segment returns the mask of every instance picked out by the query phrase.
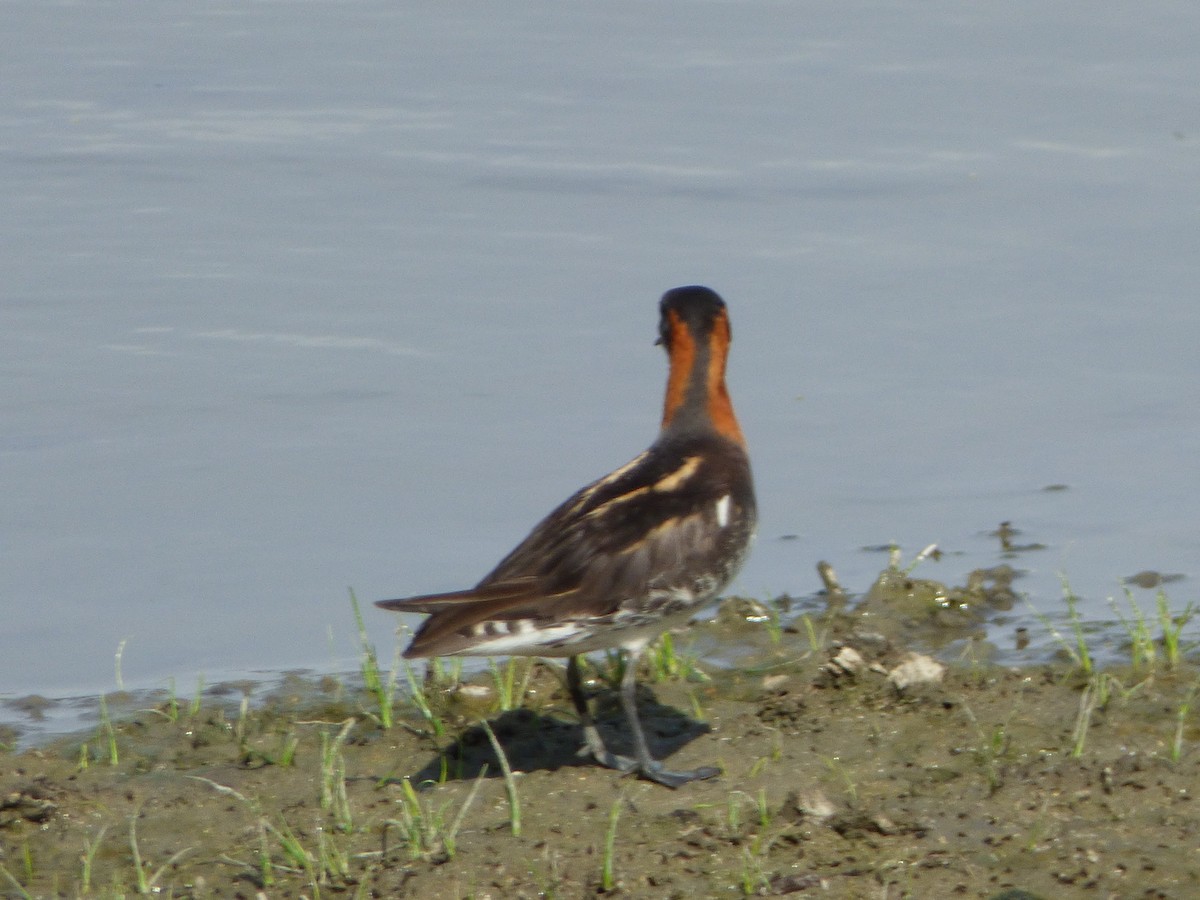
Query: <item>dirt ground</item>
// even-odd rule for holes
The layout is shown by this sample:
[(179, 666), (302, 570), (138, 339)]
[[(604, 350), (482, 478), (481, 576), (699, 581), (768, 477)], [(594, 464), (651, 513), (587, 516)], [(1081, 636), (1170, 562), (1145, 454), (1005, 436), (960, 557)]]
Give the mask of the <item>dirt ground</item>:
[[(674, 790), (607, 771), (575, 756), (581, 740), (557, 664), (524, 662), (494, 671), (514, 678), (515, 709), (497, 710), (499, 681), (486, 672), (468, 684), (428, 683), (429, 716), (398, 695), (392, 727), (382, 728), (377, 697), (347, 679), (293, 677), (265, 703), (172, 700), (47, 746), (0, 755), (0, 897), (113, 896), (152, 893), (179, 898), (246, 897), (578, 898), (601, 894), (653, 898), (768, 896), (859, 898), (1195, 898), (1200, 877), (1200, 814), (1192, 795), (1200, 781), (1193, 666), (1145, 662), (1138, 668), (1089, 673), (1070, 661), (1014, 670), (971, 658), (945, 668), (909, 650), (915, 639), (883, 627), (878, 611), (813, 619), (781, 629), (749, 603), (692, 630), (691, 649), (732, 638), (756, 649), (742, 665), (701, 676), (686, 655), (645, 678), (640, 702), (655, 753), (678, 768), (716, 763), (722, 775)], [(603, 729), (617, 749), (622, 745), (622, 720), (601, 659), (593, 684)], [(508, 780), (480, 718), (487, 720), (514, 773)]]

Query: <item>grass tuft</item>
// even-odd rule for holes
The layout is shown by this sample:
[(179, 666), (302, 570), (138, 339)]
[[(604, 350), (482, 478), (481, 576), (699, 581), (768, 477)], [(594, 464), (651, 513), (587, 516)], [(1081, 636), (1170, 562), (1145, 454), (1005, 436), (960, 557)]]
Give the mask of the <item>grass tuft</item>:
[(1200, 679), (1191, 685), (1179, 707), (1176, 714), (1176, 726), (1170, 752), (1171, 763), (1177, 763), (1182, 759), (1183, 751), (1185, 723), (1200, 688)]
[(523, 705), (534, 668), (534, 659), (527, 657), (511, 657), (502, 665), (498, 664), (494, 658), (488, 657), (488, 663), (496, 693), (498, 711), (504, 712), (518, 709)]
[(1145, 614), (1138, 603), (1131, 589), (1126, 587), (1124, 591), (1131, 615), (1127, 618), (1113, 598), (1109, 598), (1109, 602), (1126, 631), (1130, 642), (1130, 663), (1135, 672), (1155, 668), (1158, 654)]
[(651, 677), (654, 682), (675, 681), (710, 682), (710, 677), (699, 668), (699, 657), (697, 653), (680, 651), (676, 646), (675, 636), (666, 631), (650, 646), (646, 655), (649, 662)]
[(11, 885), (17, 896), (23, 900), (32, 900), (31, 896), (24, 888), (18, 879), (9, 872), (7, 868), (0, 864), (0, 873)]
[(1003, 771), (999, 762), (1007, 755), (1010, 745), (1010, 723), (1017, 711), (1015, 706), (1010, 710), (1007, 718), (1003, 723), (993, 726), (990, 731), (985, 730), (975, 715), (969, 704), (964, 699), (961, 705), (977, 735), (978, 743), (973, 752), (975, 758), (983, 770), (988, 786), (989, 796), (994, 795), (1003, 785)]
[(349, 595), (358, 633), (360, 648), (360, 669), (365, 689), (374, 701), (373, 710), (365, 713), (381, 728), (386, 731), (394, 725), (393, 710), (396, 689), (396, 674), (399, 670), (400, 650), (397, 646), (390, 675), (384, 679), (379, 666), (377, 654), (374, 645), (370, 642), (355, 593), (351, 588)]
[(388, 849), (386, 844), (388, 831), (392, 826), (398, 827), (403, 837), (411, 859), (436, 859), (441, 856), (453, 858), (457, 850), (457, 835), (482, 785), (487, 772), (485, 764), (480, 771), (454, 819), (447, 826), (445, 816), (448, 804), (436, 809), (431, 801), (422, 804), (408, 777), (401, 780), (401, 797), (399, 801), (400, 819), (389, 819), (385, 824), (383, 854), (386, 859)]
[(321, 731), (322, 752), (321, 779), (321, 808), (332, 815), (336, 828), (344, 833), (352, 830), (353, 822), (346, 789), (346, 766), (342, 748), (356, 722), (355, 718), (349, 718), (343, 722), (337, 735), (331, 739), (328, 732)]
[(192, 850), (190, 847), (180, 850), (167, 859), (160, 867), (151, 874), (148, 864), (144, 863), (141, 857), (137, 836), (136, 823), (139, 813), (134, 813), (129, 820), (129, 839), (138, 893), (145, 895), (159, 892), (158, 883), (167, 869)]
[(1090, 681), (1082, 690), (1079, 702), (1079, 707), (1072, 736), (1073, 745), (1072, 745), (1071, 757), (1077, 759), (1083, 756), (1087, 735), (1090, 727), (1092, 715), (1098, 704), (1097, 692), (1093, 683)]
[(304, 872), (308, 880), (308, 884), (312, 891), (312, 900), (320, 900), (321, 895), (320, 884), (322, 879), (318, 875), (313, 855), (305, 849), (286, 821), (282, 821), (282, 830), (264, 819), (265, 826), (277, 839), (286, 858), (290, 860), (297, 869)]
[(514, 776), (505, 753), (489, 724), (485, 721), (481, 720), (480, 724), (487, 736), (496, 755), (503, 774), (506, 792), (510, 807), (510, 826), (514, 836), (521, 836), (521, 809)]
[(1075, 667), (1085, 675), (1090, 677), (1094, 670), (1094, 663), (1086, 641), (1085, 627), (1078, 606), (1079, 598), (1073, 591), (1065, 574), (1060, 573), (1064, 600), (1067, 606), (1067, 616), (1071, 629), (1073, 639), (1069, 639), (1062, 634), (1051, 621), (1049, 617), (1039, 612), (1026, 597), (1026, 601), (1033, 613), (1059, 645)]
[(615, 847), (618, 823), (626, 797), (622, 794), (616, 798), (610, 809), (608, 827), (606, 831), (601, 873), (601, 890), (608, 893), (613, 890), (616, 884), (615, 871)]
[(1166, 592), (1160, 589), (1156, 596), (1156, 605), (1164, 653), (1168, 667), (1176, 668), (1182, 660), (1182, 651), (1181, 640), (1183, 629), (1194, 618), (1196, 611), (1194, 604), (1189, 602), (1179, 614), (1172, 614)]
[(190, 705), (188, 713), (190, 717), (194, 717), (199, 714), (203, 703), (203, 696), (205, 684), (203, 675), (199, 675), (197, 679), (197, 686)]
[(100, 730), (108, 749), (109, 764), (114, 767), (119, 766), (119, 753), (114, 725), (109, 714), (106, 697), (102, 693), (99, 697), (100, 723)]
[(819, 756), (829, 772), (842, 783), (850, 806), (856, 806), (858, 802), (857, 788), (852, 776), (838, 756)]
[(429, 677), (424, 680), (418, 678), (412, 664), (405, 659), (402, 666), (412, 702), (429, 726), (434, 737), (442, 737), (445, 733), (445, 725), (441, 717), (434, 712), (425, 686), (427, 682), (439, 683), (440, 679), (434, 677), (434, 672), (440, 672), (439, 660), (430, 660)]
[(84, 839), (84, 851), (81, 857), (81, 895), (88, 895), (91, 891), (91, 882), (95, 857), (104, 838), (108, 825), (101, 826), (93, 840)]

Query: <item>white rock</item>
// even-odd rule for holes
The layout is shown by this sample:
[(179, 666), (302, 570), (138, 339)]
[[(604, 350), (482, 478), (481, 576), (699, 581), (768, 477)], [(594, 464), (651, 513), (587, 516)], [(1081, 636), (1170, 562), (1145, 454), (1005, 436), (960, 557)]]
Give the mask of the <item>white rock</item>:
[(929, 656), (915, 653), (908, 653), (902, 662), (888, 673), (888, 679), (898, 690), (902, 691), (914, 685), (940, 682), (944, 676), (946, 667)]

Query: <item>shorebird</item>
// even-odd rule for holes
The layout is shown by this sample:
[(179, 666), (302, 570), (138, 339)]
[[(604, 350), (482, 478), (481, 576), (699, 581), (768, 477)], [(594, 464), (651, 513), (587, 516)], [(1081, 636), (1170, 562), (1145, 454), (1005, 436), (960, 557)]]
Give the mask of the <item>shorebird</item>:
[[(635, 672), (641, 653), (660, 633), (683, 624), (730, 582), (747, 555), (756, 525), (756, 504), (746, 446), (726, 388), (725, 372), (731, 332), (725, 301), (707, 287), (689, 286), (669, 290), (660, 301), (659, 343), (667, 350), (669, 367), (661, 430), (653, 444), (633, 460), (575, 493), (543, 519), (530, 534), (472, 589), (377, 602), (384, 609), (428, 614), (403, 656), (407, 657), (518, 655), (567, 658), (567, 686), (581, 722), (587, 752), (602, 765), (673, 787), (720, 774), (709, 765), (688, 771), (670, 771), (652, 757), (637, 711)], [(627, 654), (619, 695), (634, 749), (632, 756), (616, 755), (605, 746), (590, 711), (578, 661), (582, 654), (615, 647)]]

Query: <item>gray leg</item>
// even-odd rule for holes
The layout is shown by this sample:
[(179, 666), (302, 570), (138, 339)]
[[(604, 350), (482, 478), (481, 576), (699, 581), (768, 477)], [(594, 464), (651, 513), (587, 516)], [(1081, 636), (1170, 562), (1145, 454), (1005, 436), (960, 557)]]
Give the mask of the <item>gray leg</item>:
[(633, 739), (638, 773), (644, 778), (672, 788), (676, 788), (692, 781), (715, 777), (720, 774), (720, 769), (708, 765), (694, 770), (680, 771), (667, 770), (651, 756), (638, 715), (636, 695), (636, 670), (641, 650), (627, 652), (626, 666), (621, 685), (621, 701)]
[(692, 781), (714, 777), (719, 774), (719, 768), (708, 766), (689, 771), (669, 771), (651, 756), (638, 714), (636, 696), (636, 669), (640, 656), (640, 651), (627, 651), (625, 670), (620, 689), (620, 699), (633, 740), (635, 758), (616, 755), (607, 750), (600, 736), (590, 712), (586, 695), (583, 689), (577, 655), (570, 658), (567, 669), (568, 690), (581, 720), (588, 752), (602, 765), (625, 773), (636, 772), (647, 779), (669, 787), (675, 788)]
[(637, 768), (636, 760), (626, 757), (619, 756), (608, 751), (599, 733), (591, 714), (588, 699), (583, 687), (578, 656), (571, 656), (567, 668), (567, 682), (570, 695), (580, 719), (586, 743), (585, 751), (602, 765), (624, 772), (630, 772)]

